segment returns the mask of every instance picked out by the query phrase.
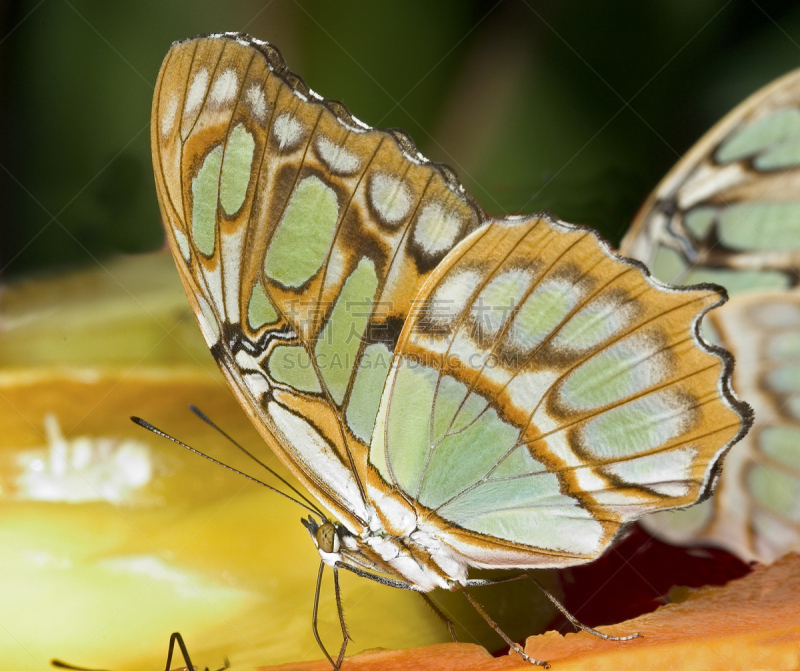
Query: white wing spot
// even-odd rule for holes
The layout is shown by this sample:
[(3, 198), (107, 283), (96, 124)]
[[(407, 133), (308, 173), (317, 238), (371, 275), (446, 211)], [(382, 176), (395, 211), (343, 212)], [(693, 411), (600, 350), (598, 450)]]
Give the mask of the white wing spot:
[(472, 306), (472, 314), (473, 318), (487, 336), (494, 338), (499, 334), (506, 321), (518, 305), (533, 279), (528, 271), (516, 268), (512, 268), (496, 275), (484, 288), (478, 296)]
[(204, 69), (196, 74), (190, 86), (186, 97), (185, 108), (187, 114), (193, 114), (203, 101), (207, 89), (208, 81), (208, 71)]
[[(505, 392), (508, 396), (512, 404), (518, 408), (536, 408), (541, 400), (558, 380), (558, 372), (543, 370), (542, 371), (520, 372), (508, 383)], [(548, 446), (552, 445), (549, 440)]]
[(608, 465), (605, 470), (631, 484), (643, 486), (661, 495), (675, 497), (685, 496), (689, 491), (692, 477), (691, 470), (698, 451), (697, 447), (690, 446), (682, 448), (664, 451)]
[(250, 354), (244, 350), (239, 350), (234, 357), (237, 366), (243, 370), (248, 370), (259, 369), (260, 365), (258, 360)]
[(441, 203), (428, 203), (419, 215), (413, 236), (413, 241), (423, 249), (428, 255), (437, 255), (449, 249), (454, 243), (460, 231), (460, 219), (456, 213), (446, 211)]
[(228, 69), (220, 75), (214, 83), (210, 94), (211, 102), (218, 104), (224, 104), (233, 98), (236, 94), (238, 90), (238, 77), (236, 73), (233, 69)]
[(373, 206), (385, 224), (392, 225), (399, 223), (407, 214), (411, 208), (412, 200), (410, 192), (408, 188), (401, 179), (385, 174), (378, 174), (373, 177), (370, 186), (370, 198)]
[(216, 317), (209, 303), (203, 296), (198, 295), (196, 296), (200, 309), (200, 313), (196, 315), (198, 318), (198, 322), (205, 340), (209, 348), (213, 347), (219, 340), (220, 336), (220, 332)]
[(555, 346), (569, 349), (578, 352), (583, 352), (598, 346), (610, 339), (617, 333), (630, 324), (637, 314), (638, 307), (635, 302), (622, 295), (603, 297), (593, 301), (576, 312), (569, 321), (565, 323), (553, 340)]
[(669, 350), (665, 350), (659, 338), (647, 333), (635, 333), (595, 354), (573, 369), (564, 379), (560, 392), (562, 402), (574, 409), (589, 410), (617, 402), (654, 387), (675, 373), (675, 367)]
[(253, 84), (248, 89), (245, 95), (253, 113), (259, 120), (264, 121), (266, 118), (266, 114), (267, 108), (265, 95), (263, 89), (257, 84)]
[(160, 118), (162, 138), (166, 140), (172, 131), (175, 125), (178, 108), (178, 101), (177, 99), (173, 94), (166, 103)]
[(347, 150), (341, 145), (334, 144), (331, 140), (324, 136), (320, 135), (317, 139), (316, 144), (316, 149), (320, 158), (326, 165), (333, 174), (349, 175), (354, 173), (360, 168), (361, 162), (355, 154)]
[(273, 135), (278, 143), (280, 151), (294, 148), (302, 138), (303, 132), (302, 124), (294, 117), (288, 113), (284, 113), (276, 119), (273, 125)]
[(426, 310), (426, 319), (440, 328), (445, 328), (457, 319), (467, 306), (476, 287), (480, 285), (481, 275), (477, 269), (466, 268), (451, 272), (443, 279), (430, 298)]
[(639, 397), (635, 400), (618, 405), (610, 410), (597, 414), (582, 429), (582, 440), (584, 448), (593, 456), (603, 459), (616, 459), (652, 451), (685, 434), (696, 421), (698, 410), (694, 399), (671, 388)]
[(261, 399), (261, 396), (270, 390), (270, 386), (265, 376), (257, 373), (248, 373), (243, 376), (243, 380), (245, 384), (256, 399)]
[(505, 336), (509, 347), (531, 355), (536, 349), (559, 325), (580, 300), (582, 296), (582, 289), (569, 280), (554, 278), (542, 282), (525, 300), (517, 311), (513, 321)]
[(184, 232), (177, 228), (173, 228), (173, 233), (182, 257), (188, 263), (190, 260), (190, 249), (188, 239)]

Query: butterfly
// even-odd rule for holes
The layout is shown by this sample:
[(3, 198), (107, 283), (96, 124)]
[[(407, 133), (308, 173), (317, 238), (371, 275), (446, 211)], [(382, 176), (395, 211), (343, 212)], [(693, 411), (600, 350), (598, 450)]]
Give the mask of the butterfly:
[(670, 172), (643, 206), (622, 244), (622, 252), (643, 261), (664, 281), (687, 284), (710, 281), (722, 284), (734, 295), (726, 305), (710, 314), (705, 324), (707, 338), (731, 351), (738, 361), (732, 382), (740, 395), (752, 404), (756, 412), (753, 430), (728, 456), (714, 497), (686, 511), (659, 513), (641, 520), (645, 528), (669, 541), (683, 544), (710, 542), (731, 551), (744, 560), (771, 563), (787, 552), (800, 550), (800, 293), (797, 288), (800, 256), (800, 69), (775, 81), (746, 100), (719, 122)]
[[(434, 589), (459, 590), (489, 582), (468, 577), (468, 568), (549, 568), (586, 563), (599, 556), (631, 521), (651, 511), (691, 505), (711, 492), (725, 452), (748, 430), (750, 409), (730, 391), (731, 357), (704, 341), (697, 328), (703, 315), (725, 299), (714, 285), (674, 288), (652, 279), (641, 265), (618, 256), (594, 232), (545, 214), (492, 219), (468, 196), (449, 167), (426, 160), (403, 131), (373, 129), (356, 119), (341, 103), (321, 98), (287, 68), (276, 47), (242, 34), (222, 34), (174, 43), (163, 63), (154, 94), (151, 133), (156, 186), (165, 229), (188, 299), (208, 346), (236, 396), (265, 441), (311, 495), (303, 504), (312, 514), (304, 522), (320, 554), (320, 573), (330, 565), (338, 595), (338, 568), (423, 595)], [(342, 618), (343, 644), (336, 662), (318, 642), (335, 669), (341, 664), (348, 638)]]
[[(182, 636), (179, 632), (173, 632), (170, 637), (165, 670), (170, 671), (172, 659), (174, 652), (176, 643), (181, 653), (186, 664), (185, 668), (193, 671), (195, 668), (192, 663), (186, 646)], [(75, 671), (100, 671), (84, 667), (76, 666), (57, 659), (53, 659), (50, 664), (56, 668), (67, 669)], [(217, 671), (223, 671), (229, 668), (229, 664), (226, 659), (224, 665)], [(208, 667), (204, 670), (208, 671)]]

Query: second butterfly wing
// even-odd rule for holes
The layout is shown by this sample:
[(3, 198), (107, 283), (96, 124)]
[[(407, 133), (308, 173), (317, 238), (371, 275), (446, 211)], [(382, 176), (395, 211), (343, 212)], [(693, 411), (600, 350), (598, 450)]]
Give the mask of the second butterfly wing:
[(622, 252), (650, 264), (655, 275), (666, 282), (686, 283), (713, 281), (724, 285), (733, 296), (729, 303), (710, 315), (704, 328), (708, 337), (732, 351), (738, 360), (733, 379), (736, 390), (756, 408), (754, 429), (728, 456), (715, 497), (686, 511), (662, 513), (642, 520), (647, 530), (677, 543), (713, 542), (739, 555), (743, 560), (773, 561), (789, 550), (800, 551), (800, 510), (796, 503), (800, 487), (800, 407), (793, 398), (800, 390), (800, 324), (797, 320), (798, 280), (800, 269), (800, 70), (778, 79), (746, 100), (713, 128), (665, 178), (645, 204), (622, 243)]

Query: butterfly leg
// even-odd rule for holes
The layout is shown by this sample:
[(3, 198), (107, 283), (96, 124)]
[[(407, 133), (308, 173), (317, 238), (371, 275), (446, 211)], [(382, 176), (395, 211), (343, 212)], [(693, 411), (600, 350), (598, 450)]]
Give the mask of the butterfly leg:
[(170, 637), (167, 660), (166, 662), (165, 671), (170, 671), (172, 658), (176, 642), (180, 649), (187, 667), (189, 669), (194, 669), (184, 642), (180, 633), (175, 631)]
[(344, 612), (341, 600), (341, 598), (338, 571), (338, 567), (334, 565), (333, 570), (335, 592), (336, 604), (342, 632), (343, 640), (337, 660), (337, 668), (341, 667), (347, 645), (351, 639), (348, 632), (344, 616)]
[(619, 637), (607, 634), (594, 629), (583, 624), (574, 617), (542, 584), (531, 575), (524, 573), (519, 578), (528, 578), (533, 581), (536, 585), (553, 604), (568, 620), (575, 627), (601, 638), (605, 640), (620, 641), (628, 641), (642, 636), (638, 631), (628, 636)]
[[(409, 583), (380, 576), (346, 564), (337, 562), (333, 570), (340, 567), (360, 576), (374, 581), (383, 585), (405, 590), (418, 592), (434, 612), (447, 627), (454, 641), (457, 643), (458, 639), (453, 624), (450, 620), (432, 600), (428, 597), (426, 593)], [(343, 616), (340, 616), (344, 632), (346, 633)], [(349, 640), (349, 635), (346, 634), (346, 640)]]
[(458, 642), (458, 638), (452, 621), (448, 618), (426, 593), (420, 591), (420, 594), (439, 619), (445, 624), (454, 642)]
[[(194, 669), (186, 646), (179, 632), (174, 632), (170, 637), (167, 657), (165, 671), (170, 671), (175, 646), (176, 642), (180, 649), (187, 669)], [(93, 669), (72, 665), (57, 659), (52, 659), (51, 664), (57, 668), (67, 669), (71, 671), (103, 671), (98, 669)], [(226, 659), (225, 665), (220, 671), (229, 668), (229, 664)]]
[(420, 588), (410, 583), (399, 580), (387, 578), (341, 562), (336, 562), (336, 567), (347, 570), (355, 574), (386, 586), (422, 593)]
[(637, 632), (628, 636), (618, 637), (601, 632), (585, 625), (575, 618), (555, 596), (551, 593), (537, 580), (526, 572), (519, 575), (513, 576), (506, 578), (494, 580), (472, 580), (468, 581), (468, 586), (480, 586), (492, 584), (497, 584), (526, 578), (531, 580), (538, 588), (568, 620), (573, 626), (605, 640), (618, 641), (626, 641), (641, 637), (641, 634)]
[(325, 565), (323, 561), (320, 564), (316, 586), (315, 593), (312, 615), (312, 632), (319, 647), (332, 666), (335, 671), (340, 671), (340, 662), (337, 664), (329, 654), (322, 641), (318, 631), (318, 611), (322, 578)]
[(494, 621), (477, 601), (462, 587), (461, 591), (470, 603), (493, 630), (518, 654), (525, 660), (531, 664), (541, 666), (546, 669), (550, 669), (550, 664), (545, 661), (536, 660), (527, 655), (519, 644), (510, 639)]

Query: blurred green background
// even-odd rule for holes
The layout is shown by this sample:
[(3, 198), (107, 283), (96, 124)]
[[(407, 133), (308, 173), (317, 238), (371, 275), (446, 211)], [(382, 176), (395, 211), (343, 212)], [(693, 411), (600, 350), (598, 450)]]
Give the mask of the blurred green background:
[(454, 166), (468, 189), (491, 214), (549, 210), (572, 222), (591, 224), (616, 243), (644, 198), (670, 166), (727, 110), (763, 84), (800, 64), (800, 6), (792, 0), (586, 0), (569, 2), (552, 0), (406, 0), (402, 2), (295, 0), (167, 0), (119, 3), (102, 0), (35, 0), (3, 3), (0, 32), (0, 111), (4, 123), (0, 141), (0, 269), (10, 276), (47, 268), (86, 265), (115, 253), (151, 250), (163, 245), (152, 178), (149, 145), (150, 100), (160, 62), (173, 40), (207, 32), (244, 31), (277, 44), (291, 67), (322, 95), (343, 100), (356, 116), (373, 126), (400, 126), (411, 133), (424, 155)]

